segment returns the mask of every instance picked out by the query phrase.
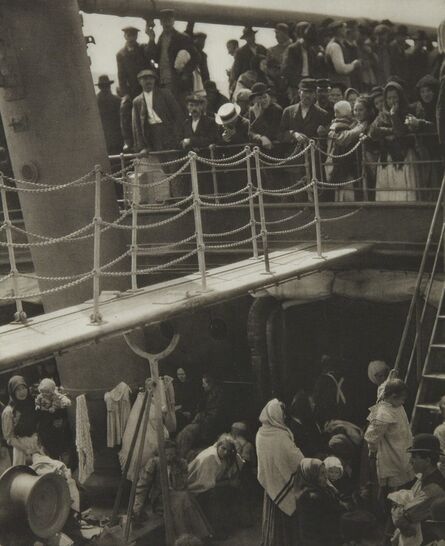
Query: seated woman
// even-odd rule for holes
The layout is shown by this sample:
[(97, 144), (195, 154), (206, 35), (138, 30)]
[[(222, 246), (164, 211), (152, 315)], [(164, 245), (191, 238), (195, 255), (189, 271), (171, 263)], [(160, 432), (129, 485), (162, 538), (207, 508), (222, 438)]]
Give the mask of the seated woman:
[(34, 403), (29, 393), (29, 389), (25, 379), (21, 376), (14, 376), (9, 379), (8, 386), (9, 402), (2, 414), (2, 428), (3, 436), (6, 441), (13, 449), (13, 465), (23, 465), (31, 461), (32, 455), (41, 451), (37, 434), (38, 422), (38, 418)]
[(416, 201), (417, 177), (416, 168), (414, 162), (416, 158), (414, 137), (410, 136), (408, 127), (405, 123), (406, 117), (410, 112), (407, 100), (401, 86), (395, 82), (389, 82), (384, 89), (384, 96), (385, 110), (380, 112), (370, 127), (369, 136), (374, 140), (379, 143), (380, 151), (376, 176), (376, 201)]
[(177, 436), (177, 443), (180, 456), (186, 458), (191, 449), (195, 447), (208, 445), (217, 438), (219, 434), (223, 431), (224, 418), (223, 393), (221, 386), (214, 376), (208, 373), (203, 375), (202, 380), (202, 384), (204, 392), (204, 397), (199, 410), (192, 422), (183, 429)]
[(338, 497), (335, 489), (328, 481), (325, 467), (322, 461), (318, 459), (305, 458), (300, 462), (299, 475), (299, 483), (301, 490), (298, 501), (299, 546), (340, 546), (342, 542), (340, 531), (340, 518), (345, 509)]
[[(165, 440), (165, 452), (169, 482), (169, 497), (175, 535), (179, 536), (186, 533), (190, 533), (205, 540), (212, 535), (212, 531), (194, 496), (189, 493), (187, 484), (188, 478), (187, 461), (179, 458), (177, 453), (176, 444), (169, 440)], [(146, 519), (143, 511), (148, 495), (150, 507), (153, 513), (163, 514), (162, 494), (159, 456), (152, 457), (142, 470), (137, 483), (135, 501), (133, 510), (135, 521), (140, 522)]]
[(229, 533), (236, 517), (237, 499), (239, 495), (241, 460), (237, 454), (235, 443), (229, 435), (223, 435), (216, 443), (198, 454), (188, 467), (188, 490), (197, 495), (198, 500), (202, 508), (215, 532), (215, 537), (223, 538)]

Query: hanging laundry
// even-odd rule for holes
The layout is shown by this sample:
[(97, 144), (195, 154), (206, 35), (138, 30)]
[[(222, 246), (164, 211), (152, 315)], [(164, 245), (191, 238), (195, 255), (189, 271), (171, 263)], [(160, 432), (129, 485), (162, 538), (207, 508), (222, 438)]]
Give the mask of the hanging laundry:
[(131, 411), (130, 395), (131, 391), (130, 387), (126, 383), (121, 382), (113, 389), (105, 394), (104, 397), (107, 409), (107, 447), (113, 447), (121, 444), (126, 425)]
[(78, 481), (83, 484), (94, 471), (94, 453), (91, 439), (90, 426), (87, 404), (85, 395), (81, 395), (76, 398), (76, 445), (79, 462), (79, 470)]

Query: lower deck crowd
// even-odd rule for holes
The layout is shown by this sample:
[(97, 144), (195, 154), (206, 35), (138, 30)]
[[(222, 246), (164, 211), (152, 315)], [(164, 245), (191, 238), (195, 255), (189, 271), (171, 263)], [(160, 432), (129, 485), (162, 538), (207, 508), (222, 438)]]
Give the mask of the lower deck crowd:
[[(230, 417), (235, 415), (222, 382), (213, 373), (204, 373), (198, 386), (181, 367), (174, 378), (165, 375), (162, 379), (162, 411), (171, 518), (177, 546), (202, 546), (234, 536), (241, 529), (257, 525), (256, 516), (262, 511), (261, 546), (269, 546), (424, 545), (445, 543), (445, 395), (438, 404), (442, 419), (434, 430), (412, 435), (404, 405), (409, 395), (408, 388), (382, 360), (369, 362), (368, 378), (375, 387), (374, 401), (365, 419), (361, 419), (344, 366), (340, 360), (324, 355), (321, 361), (321, 372), (310, 391), (300, 390), (289, 400), (273, 398), (264, 405), (257, 418), (236, 414), (237, 421), (231, 422)], [(63, 530), (68, 544), (125, 544), (122, 533), (113, 536), (106, 530), (96, 539), (86, 539), (82, 530), (89, 523), (86, 514), (88, 481), (95, 469), (94, 429), (85, 394), (76, 396), (60, 387), (55, 367), (41, 365), (34, 377), (12, 376), (7, 383), (8, 402), (2, 409), (1, 470), (18, 465), (29, 465), (38, 475), (54, 471), (66, 479), (70, 493), (70, 514)], [(117, 451), (121, 466), (127, 470), (127, 479), (136, 485), (130, 525), (136, 531), (152, 520), (164, 518), (163, 491), (154, 406), (150, 406), (145, 437), (137, 425), (144, 405), (145, 392), (150, 392), (153, 383), (149, 380), (139, 393), (122, 382), (103, 396), (107, 416), (106, 446)], [(4, 546), (38, 544), (30, 534), (20, 538), (16, 520), (10, 528), (2, 526), (0, 543)], [(137, 446), (142, 443), (141, 467), (131, 454), (133, 438)], [(75, 435), (71, 434), (67, 413), (71, 405), (75, 411)], [(60, 544), (50, 541), (39, 544)]]

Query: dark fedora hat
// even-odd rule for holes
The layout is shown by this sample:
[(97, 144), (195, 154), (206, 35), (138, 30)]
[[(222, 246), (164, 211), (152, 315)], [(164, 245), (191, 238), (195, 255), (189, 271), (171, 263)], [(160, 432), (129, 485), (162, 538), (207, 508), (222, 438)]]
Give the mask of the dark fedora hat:
[(96, 84), (94, 85), (99, 86), (112, 86), (110, 85), (114, 83), (114, 80), (110, 80), (108, 76), (109, 75), (100, 75)]
[(299, 83), (299, 89), (303, 91), (316, 91), (317, 85), (316, 80), (312, 78), (303, 78)]
[(250, 98), (253, 98), (257, 96), (265, 94), (270, 92), (270, 88), (264, 83), (260, 82), (258, 82), (253, 85), (251, 89), (252, 93), (251, 92)]
[(175, 17), (175, 11), (172, 9), (167, 9), (167, 8), (159, 11), (159, 17), (161, 20), (164, 19), (171, 18)]
[(215, 116), (215, 120), (218, 125), (222, 125), (234, 122), (239, 116), (241, 109), (238, 104), (228, 103), (224, 103), (218, 110)]
[(416, 435), (413, 439), (413, 444), (407, 451), (410, 453), (432, 453), (440, 455), (445, 455), (441, 449), (440, 442), (438, 438), (432, 434), (428, 433), (421, 433)]
[(27, 466), (12, 466), (0, 476), (0, 517), (2, 525), (10, 521), (21, 521), (29, 526), (30, 530), (39, 538), (48, 538), (53, 536), (63, 528), (70, 512), (71, 500), (67, 483), (63, 477), (55, 473), (50, 473), (39, 476), (34, 470)]
[(244, 27), (241, 37), (239, 38), (241, 39), (245, 39), (248, 35), (255, 34), (258, 32), (255, 30), (250, 26), (249, 26)]
[(331, 88), (331, 83), (329, 79), (318, 79), (317, 78), (316, 83), (317, 90), (330, 90)]

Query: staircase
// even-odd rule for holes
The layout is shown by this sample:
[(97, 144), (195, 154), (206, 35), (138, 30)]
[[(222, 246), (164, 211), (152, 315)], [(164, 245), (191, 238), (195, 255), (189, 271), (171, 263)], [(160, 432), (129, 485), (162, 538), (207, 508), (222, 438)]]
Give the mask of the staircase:
[[(431, 223), (419, 270), (415, 288), (408, 312), (395, 364), (398, 374), (410, 387), (417, 388), (411, 419), (412, 432), (431, 432), (440, 421), (439, 399), (445, 394), (445, 279), (444, 275), (445, 263), (445, 207), (445, 176), (444, 176)], [(432, 306), (436, 308), (433, 321), (427, 320), (428, 310)]]

